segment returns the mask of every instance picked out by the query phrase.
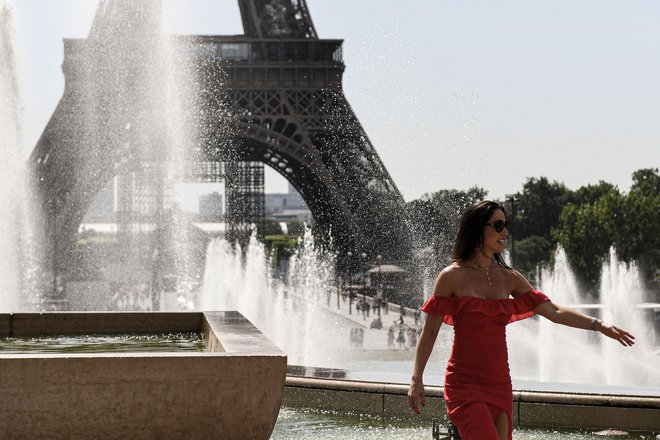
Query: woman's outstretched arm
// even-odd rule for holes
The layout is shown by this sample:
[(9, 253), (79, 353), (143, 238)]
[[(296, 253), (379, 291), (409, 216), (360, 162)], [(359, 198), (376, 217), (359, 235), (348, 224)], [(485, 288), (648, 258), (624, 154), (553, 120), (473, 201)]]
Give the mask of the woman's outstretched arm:
[(628, 332), (618, 327), (579, 312), (570, 308), (557, 305), (547, 300), (533, 311), (555, 323), (577, 328), (597, 331), (617, 341), (625, 346), (633, 346), (635, 337)]
[[(625, 346), (633, 346), (635, 337), (628, 332), (620, 328), (593, 317), (584, 314), (573, 309), (555, 304), (550, 301), (546, 301), (537, 307), (534, 312), (546, 318), (555, 323), (577, 328), (597, 331), (617, 341)], [(514, 295), (529, 291), (532, 287), (526, 278), (518, 272), (514, 270), (515, 287), (512, 294)]]

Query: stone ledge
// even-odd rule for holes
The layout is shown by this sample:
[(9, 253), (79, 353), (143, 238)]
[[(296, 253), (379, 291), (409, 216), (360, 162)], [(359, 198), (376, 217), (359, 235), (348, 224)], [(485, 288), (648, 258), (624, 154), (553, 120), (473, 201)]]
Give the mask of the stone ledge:
[[(613, 428), (643, 431), (660, 431), (660, 397), (631, 396), (548, 392), (514, 391), (513, 412), (514, 426), (521, 428), (533, 428), (546, 427), (576, 429), (602, 429)], [(364, 413), (380, 416), (402, 418), (417, 417), (407, 405), (406, 397), (408, 385), (400, 384), (325, 379), (287, 376), (283, 404), (290, 407), (307, 408)], [(442, 387), (426, 386), (427, 406), (422, 412), (421, 419), (426, 420), (437, 419), (446, 420)]]

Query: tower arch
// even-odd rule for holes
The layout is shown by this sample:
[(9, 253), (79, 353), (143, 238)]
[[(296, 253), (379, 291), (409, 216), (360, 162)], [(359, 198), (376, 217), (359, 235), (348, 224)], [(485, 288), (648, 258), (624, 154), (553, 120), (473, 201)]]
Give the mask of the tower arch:
[[(304, 0), (238, 0), (246, 34), (234, 36), (178, 36), (171, 39), (192, 54), (198, 88), (194, 93), (203, 110), (205, 130), (190, 147), (195, 153), (195, 160), (213, 162), (232, 160), (258, 161), (273, 167), (296, 187), (311, 209), (316, 221), (338, 247), (340, 260), (362, 253), (406, 266), (411, 265), (411, 253), (405, 219), (403, 198), (342, 92), (343, 60), (341, 39), (319, 39)], [(145, 157), (138, 151), (141, 117), (131, 104), (132, 96), (146, 93), (142, 63), (150, 61), (140, 41), (151, 36), (130, 33), (147, 13), (152, 21), (154, 12), (131, 0), (102, 0), (88, 38), (83, 40), (64, 40), (65, 92), (30, 158), (36, 184), (42, 196), (54, 256), (70, 246), (86, 208), (95, 194), (114, 176), (140, 167), (142, 163), (160, 159)], [(131, 61), (124, 72), (117, 72), (113, 49), (117, 49), (114, 32), (126, 36), (130, 46), (118, 48)], [(135, 8), (128, 24), (117, 10)], [(274, 17), (269, 6), (282, 6), (280, 16)], [(82, 76), (76, 66), (91, 66), (88, 72)], [(119, 87), (123, 89), (122, 102), (114, 102)], [(89, 114), (89, 108), (98, 109), (97, 113)]]

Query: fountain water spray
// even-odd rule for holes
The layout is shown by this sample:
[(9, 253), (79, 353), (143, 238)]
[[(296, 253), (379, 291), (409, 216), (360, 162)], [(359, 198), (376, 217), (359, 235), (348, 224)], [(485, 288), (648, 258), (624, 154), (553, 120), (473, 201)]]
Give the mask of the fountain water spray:
[(628, 265), (618, 260), (614, 249), (610, 248), (609, 262), (604, 264), (601, 276), (601, 301), (604, 307), (602, 316), (604, 320), (620, 326), (633, 334), (637, 338), (632, 354), (623, 356), (616, 344), (603, 344), (603, 355), (607, 359), (606, 376), (607, 383), (624, 383), (633, 379), (636, 384), (642, 384), (660, 386), (659, 353), (653, 353), (657, 348), (657, 338), (653, 323), (652, 312), (641, 307), (647, 302), (646, 293), (641, 281), (639, 272), (634, 262)]
[[(240, 249), (233, 248), (224, 240), (214, 241), (209, 245), (203, 291), (200, 295), (199, 307), (203, 309), (238, 309), (288, 354), (290, 364), (360, 370), (361, 378), (396, 380), (406, 380), (411, 368), (412, 353), (393, 351), (384, 356), (376, 354), (361, 362), (347, 348), (348, 329), (352, 325), (338, 315), (334, 315), (325, 305), (334, 276), (333, 257), (315, 248), (312, 237), (307, 235), (291, 261), (287, 279), (283, 281), (272, 279), (263, 246), (253, 237), (247, 250), (243, 250), (247, 259), (242, 261)], [(513, 382), (537, 389), (547, 389), (550, 383), (572, 383), (597, 389), (602, 386), (643, 387), (660, 387), (660, 373), (653, 366), (657, 364), (657, 354), (653, 354), (653, 337), (649, 320), (641, 319), (642, 310), (636, 307), (643, 299), (641, 286), (632, 281), (639, 277), (632, 267), (627, 269), (612, 256), (604, 271), (600, 304), (581, 292), (567, 262), (565, 252), (559, 248), (553, 270), (543, 270), (541, 287), (556, 303), (576, 308), (587, 314), (593, 314), (615, 322), (638, 336), (637, 344), (631, 348), (624, 348), (614, 341), (592, 332), (556, 325), (542, 318), (524, 320), (507, 327)], [(443, 325), (428, 371), (439, 382), (450, 351), (452, 330)], [(608, 283), (627, 286), (622, 289), (608, 288)], [(618, 313), (611, 319), (609, 313)]]
[(546, 382), (567, 382), (579, 384), (610, 385), (637, 387), (660, 387), (660, 372), (657, 368), (658, 356), (654, 351), (656, 337), (650, 312), (638, 307), (644, 303), (645, 293), (635, 266), (627, 266), (616, 259), (613, 249), (610, 253), (610, 260), (603, 265), (599, 302), (581, 291), (567, 261), (566, 253), (560, 247), (556, 254), (554, 268), (542, 270), (540, 288), (557, 304), (574, 308), (588, 315), (596, 316), (627, 330), (637, 337), (635, 346), (628, 348), (621, 347), (617, 342), (593, 332), (578, 330), (552, 323), (542, 318), (524, 321), (509, 326), (508, 331), (511, 358), (512, 376), (519, 379)]
[(15, 48), (15, 41), (12, 5), (6, 1), (2, 0), (0, 4), (0, 94), (3, 98), (4, 103), (0, 107), (0, 129), (2, 133), (0, 137), (0, 148), (5, 159), (0, 162), (0, 173), (3, 177), (3, 184), (0, 189), (0, 204), (2, 211), (0, 215), (0, 233), (6, 239), (5, 244), (0, 249), (0, 279), (3, 295), (1, 302), (3, 306), (7, 310), (15, 309), (18, 305), (17, 300), (20, 287), (20, 279), (17, 236), (16, 231), (18, 224), (15, 207), (17, 202), (15, 195), (15, 190), (19, 181), (19, 171), (22, 167), (18, 166), (21, 157), (22, 147), (20, 104)]
[(20, 91), (19, 68), (13, 6), (10, 0), (0, 0), (0, 96), (2, 100), (0, 107), (0, 149), (4, 158), (0, 162), (0, 174), (3, 180), (0, 190), (0, 234), (3, 238), (3, 244), (0, 248), (0, 306), (3, 310), (10, 311), (34, 308), (39, 301), (37, 286), (38, 277), (36, 247), (39, 241), (36, 236), (36, 220), (39, 211), (33, 197), (27, 173), (27, 159), (24, 149), (22, 127), (22, 104)]
[[(99, 2), (96, 19), (84, 44), (74, 62), (70, 62), (65, 71), (70, 72), (68, 82), (77, 82), (77, 90), (67, 95), (81, 110), (81, 118), (90, 148), (84, 154), (116, 157), (118, 237), (116, 252), (104, 256), (105, 265), (111, 268), (107, 283), (118, 285), (109, 296), (140, 296), (140, 301), (127, 301), (133, 303), (153, 302), (150, 307), (159, 308), (160, 280), (167, 276), (175, 280), (175, 288), (181, 299), (187, 297), (196, 277), (188, 221), (174, 201), (175, 185), (188, 177), (197, 141), (196, 75), (191, 53), (184, 40), (165, 35), (163, 31), (163, 6), (161, 1), (138, 2), (123, 0)], [(105, 176), (84, 176), (87, 178), (111, 180), (114, 176), (104, 170)]]
[(331, 367), (340, 367), (342, 360), (341, 353), (348, 346), (349, 324), (340, 316), (329, 312), (325, 306), (331, 293), (335, 292), (333, 287), (335, 275), (333, 255), (318, 248), (308, 228), (291, 260), (286, 280), (273, 279), (265, 249), (253, 234), (246, 249), (234, 248), (224, 239), (215, 240), (209, 244), (203, 287), (198, 300), (198, 307), (205, 310), (238, 310), (288, 354), (289, 364)]

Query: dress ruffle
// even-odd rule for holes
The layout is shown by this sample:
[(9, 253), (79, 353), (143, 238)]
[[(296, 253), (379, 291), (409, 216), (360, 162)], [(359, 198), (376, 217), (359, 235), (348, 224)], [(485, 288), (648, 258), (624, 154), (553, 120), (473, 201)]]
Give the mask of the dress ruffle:
[(432, 315), (444, 316), (444, 322), (449, 325), (454, 325), (453, 316), (463, 311), (468, 312), (480, 312), (490, 316), (495, 316), (503, 314), (510, 314), (509, 323), (524, 319), (534, 315), (533, 309), (549, 299), (546, 295), (539, 291), (535, 290), (531, 290), (514, 298), (498, 299), (489, 299), (470, 296), (455, 297), (457, 296), (445, 297), (431, 296), (422, 306), (421, 310)]

